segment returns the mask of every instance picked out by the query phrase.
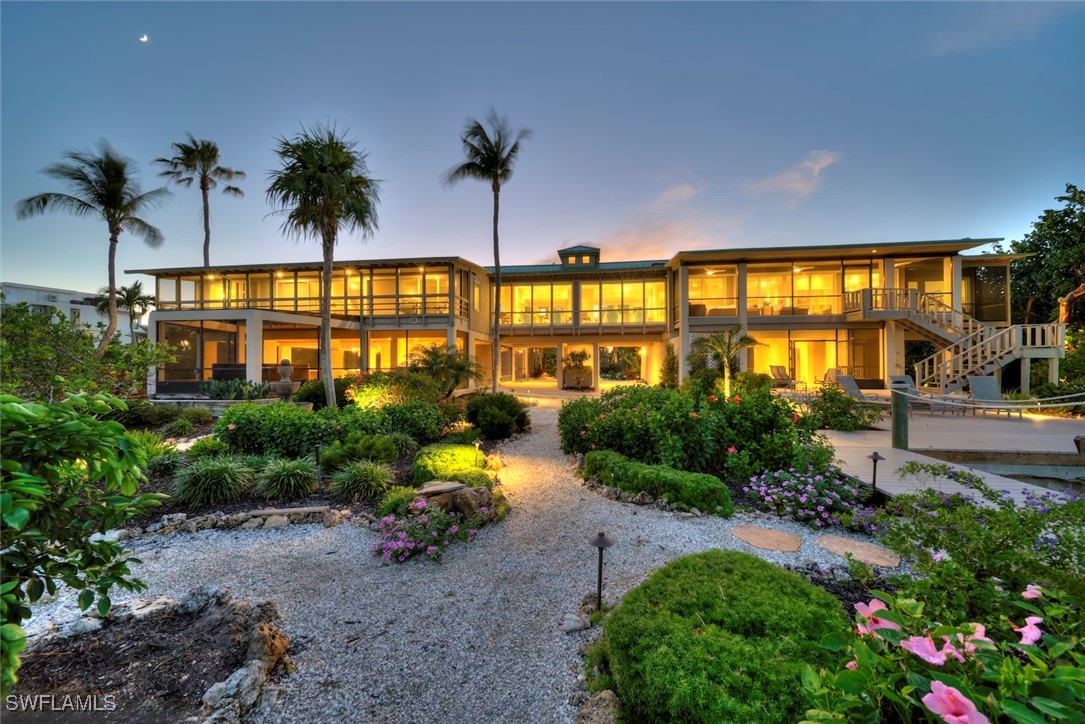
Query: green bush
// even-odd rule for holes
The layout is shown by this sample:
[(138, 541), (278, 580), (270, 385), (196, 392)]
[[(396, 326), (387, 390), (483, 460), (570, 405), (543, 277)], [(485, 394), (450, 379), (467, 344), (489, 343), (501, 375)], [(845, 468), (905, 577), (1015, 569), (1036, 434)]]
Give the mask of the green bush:
[(818, 645), (824, 636), (845, 632), (848, 625), (838, 600), (800, 577), (747, 554), (715, 550), (676, 559), (651, 575), (646, 582), (631, 591), (605, 620), (603, 642), (588, 656), (601, 666), (605, 678), (592, 684), (593, 689), (612, 684), (622, 704), (623, 718), (640, 722), (794, 722), (802, 717), (804, 697), (800, 676), (805, 665), (819, 666), (833, 657)]
[(332, 485), (335, 496), (347, 503), (355, 503), (381, 496), (391, 485), (393, 481), (393, 475), (391, 470), (387, 465), (366, 461), (355, 461), (349, 463), (340, 470), (332, 475)]
[(384, 406), (382, 410), (387, 420), (387, 429), (403, 432), (409, 435), (417, 441), (429, 441), (437, 439), (444, 430), (445, 422), (444, 417), (435, 404), (423, 401), (410, 401)]
[(271, 462), (280, 459), (272, 454), (250, 454), (248, 455), (236, 455), (235, 458), (243, 465), (250, 470), (254, 478)]
[(399, 404), (410, 401), (421, 401), (435, 404), (442, 398), (442, 392), (438, 383), (426, 375), (401, 369), (388, 372), (377, 371), (362, 374), (346, 389), (345, 396), (358, 407), (380, 409), (393, 404)]
[(477, 429), (473, 427), (466, 427), (461, 429), (453, 431), (446, 435), (442, 441), (448, 444), (471, 444), (475, 441), (481, 439), (481, 432)]
[(382, 411), (373, 409), (362, 409), (351, 405), (341, 408), (332, 409), (326, 407), (315, 413), (317, 419), (325, 420), (332, 435), (331, 439), (347, 440), (351, 435), (360, 434), (369, 435), (382, 434), (392, 429), (389, 425), (388, 419)]
[(656, 498), (665, 497), (675, 505), (691, 508), (695, 507), (703, 512), (729, 516), (734, 512), (729, 489), (722, 481), (712, 475), (680, 471), (663, 465), (650, 465), (633, 461), (613, 451), (594, 451), (586, 455), (582, 474), (586, 478), (598, 476), (603, 484), (633, 493), (646, 492)]
[(395, 447), (397, 451), (397, 455), (395, 459), (405, 458), (414, 455), (419, 448), (418, 442), (408, 434), (404, 432), (394, 431), (396, 432), (389, 432), (386, 436), (392, 443)]
[(416, 487), (432, 480), (448, 480), (444, 476), (455, 471), (470, 469), (482, 470), (485, 466), (485, 457), (472, 445), (436, 444), (422, 448), (417, 454), (412, 465), (412, 478)]
[(168, 438), (179, 438), (188, 436), (195, 432), (196, 428), (193, 422), (186, 417), (177, 417), (165, 425), (161, 430), (161, 436)]
[(213, 419), (213, 413), (209, 408), (203, 407), (186, 407), (181, 408), (179, 416), (184, 418), (196, 426), (203, 426), (211, 423)]
[(127, 430), (140, 429), (156, 429), (161, 428), (181, 415), (181, 408), (175, 405), (154, 403), (144, 400), (136, 399), (126, 401), (127, 409), (114, 408), (110, 413), (103, 415), (103, 419), (113, 420), (121, 423)]
[(212, 400), (253, 400), (267, 398), (271, 391), (270, 383), (261, 382), (257, 383), (252, 381), (239, 379), (217, 380), (213, 379), (202, 383), (198, 387), (201, 394)]
[(836, 385), (824, 385), (810, 401), (808, 416), (817, 428), (844, 431), (853, 431), (869, 429), (882, 420), (882, 410), (875, 406), (857, 401)]
[(741, 395), (755, 393), (771, 393), (774, 385), (774, 381), (771, 375), (761, 373), (747, 372), (740, 372), (735, 377), (733, 384), (733, 394), (737, 394)]
[(474, 468), (462, 468), (443, 472), (442, 479), (445, 480), (464, 483), (470, 487), (486, 487), (492, 491), (494, 483), (494, 477), (490, 472)]
[(249, 487), (253, 477), (251, 470), (235, 457), (229, 456), (219, 457), (199, 457), (177, 471), (174, 478), (174, 496), (192, 507), (200, 507), (225, 502), (230, 502), (240, 499)]
[(201, 438), (193, 443), (185, 452), (189, 458), (210, 457), (215, 457), (225, 455), (229, 453), (227, 444), (212, 435)]
[(148, 459), (146, 471), (149, 476), (154, 477), (160, 477), (171, 476), (175, 473), (177, 469), (187, 464), (188, 458), (182, 453), (171, 447)]
[(128, 431), (124, 434), (130, 441), (142, 447), (149, 460), (169, 450), (174, 450), (174, 445), (165, 442), (157, 433), (147, 430), (136, 430), (134, 431)]
[(520, 400), (513, 395), (505, 393), (497, 393), (474, 396), (467, 402), (466, 415), (468, 422), (478, 427), (486, 438), (492, 440), (501, 440), (530, 429), (530, 420), (526, 408)]
[(256, 478), (256, 491), (268, 500), (298, 499), (310, 495), (316, 483), (316, 473), (315, 464), (310, 459), (278, 459), (268, 462)]
[(398, 517), (406, 515), (410, 504), (413, 500), (415, 495), (415, 489), (410, 487), (400, 486), (393, 486), (384, 493), (378, 511), (378, 516), (382, 518), (390, 515)]
[(214, 436), (228, 444), (230, 452), (241, 454), (257, 454), (267, 452), (283, 457), (298, 458), (313, 453), (318, 443), (327, 444), (338, 436), (336, 428), (339, 423), (339, 416), (323, 414), (337, 412), (330, 409), (315, 413), (294, 405), (282, 404), (257, 405), (253, 404), (239, 404), (231, 407), (224, 411), (214, 427)]
[[(324, 388), (323, 381), (319, 379), (311, 379), (300, 384), (292, 399), (298, 402), (312, 402), (314, 411), (322, 409), (326, 406), (326, 394)], [(346, 394), (347, 389), (358, 380), (357, 375), (347, 375), (334, 378), (335, 395), (337, 407), (342, 408), (346, 407), (351, 403)]]

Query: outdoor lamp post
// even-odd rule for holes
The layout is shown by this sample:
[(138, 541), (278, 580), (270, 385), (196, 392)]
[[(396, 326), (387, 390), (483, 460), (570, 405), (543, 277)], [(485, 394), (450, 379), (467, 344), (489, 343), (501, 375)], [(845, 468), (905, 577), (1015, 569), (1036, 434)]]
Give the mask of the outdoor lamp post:
[(476, 465), (481, 461), (479, 459), (480, 455), (480, 449), (482, 442), (477, 439), (472, 442), (476, 450)]
[(597, 589), (597, 610), (601, 611), (603, 602), (602, 595), (603, 555), (604, 549), (614, 545), (614, 541), (608, 537), (604, 532), (600, 532), (589, 539), (589, 544), (598, 549), (598, 566)]
[(873, 465), (872, 474), (872, 491), (876, 492), (876, 475), (878, 462), (886, 459), (876, 451), (866, 457), (872, 461)]

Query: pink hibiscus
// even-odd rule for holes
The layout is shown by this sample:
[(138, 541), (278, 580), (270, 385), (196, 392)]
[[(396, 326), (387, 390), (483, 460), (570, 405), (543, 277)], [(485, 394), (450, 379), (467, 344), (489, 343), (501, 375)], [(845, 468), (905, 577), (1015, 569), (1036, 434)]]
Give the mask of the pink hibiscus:
[(846, 669), (852, 670), (856, 670), (857, 668), (857, 660), (853, 660), (848, 662), (845, 666)]
[(901, 647), (921, 658), (929, 663), (939, 666), (944, 665), (946, 661), (946, 652), (937, 648), (931, 637), (912, 636), (907, 640), (901, 642)]
[(1020, 595), (1024, 598), (1029, 599), (1035, 599), (1039, 598), (1043, 595), (1041, 587), (1032, 584), (1028, 584), (1025, 591)]
[(866, 619), (866, 623), (859, 623), (857, 626), (857, 632), (861, 635), (872, 635), (876, 637), (876, 629), (887, 629), (900, 630), (900, 625), (877, 616), (876, 612), (882, 610), (887, 610), (885, 603), (877, 599), (872, 599), (869, 604), (858, 603), (853, 605), (861, 618)]
[[(974, 642), (983, 642), (993, 646), (993, 641), (985, 636), (985, 626), (974, 622), (967, 625), (971, 628), (972, 634), (956, 634), (953, 641), (948, 637), (942, 637), (947, 646), (942, 649), (959, 660), (963, 660), (955, 652), (960, 652), (967, 656), (974, 654), (976, 647)], [(947, 647), (953, 651), (946, 651)]]
[(931, 683), (931, 692), (922, 698), (922, 702), (927, 709), (949, 724), (989, 724), (988, 718), (978, 711), (975, 705), (958, 690), (936, 680)]
[(1012, 629), (1016, 632), (1020, 633), (1022, 637), (1021, 644), (1026, 645), (1030, 645), (1035, 643), (1040, 640), (1043, 632), (1035, 625), (1043, 621), (1042, 617), (1031, 616), (1026, 618), (1026, 625), (1022, 627)]

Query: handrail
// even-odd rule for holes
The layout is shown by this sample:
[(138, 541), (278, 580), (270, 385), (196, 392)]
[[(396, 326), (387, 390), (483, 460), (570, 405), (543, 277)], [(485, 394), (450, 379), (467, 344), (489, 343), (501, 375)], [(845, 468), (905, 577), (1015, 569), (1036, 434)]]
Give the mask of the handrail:
[(1048, 349), (1062, 347), (1066, 325), (1057, 323), (1016, 325), (988, 333), (978, 333), (965, 338), (955, 346), (961, 350), (945, 360), (946, 349), (916, 363), (916, 383), (921, 386), (936, 386), (944, 392), (950, 384), (962, 382), (965, 377), (990, 363), (1008, 356), (1019, 357), (1024, 349)]
[(843, 307), (845, 312), (858, 311), (901, 311), (925, 321), (929, 324), (944, 330), (957, 337), (967, 337), (985, 329), (987, 325), (945, 303), (935, 295), (908, 288), (868, 288), (843, 294)]

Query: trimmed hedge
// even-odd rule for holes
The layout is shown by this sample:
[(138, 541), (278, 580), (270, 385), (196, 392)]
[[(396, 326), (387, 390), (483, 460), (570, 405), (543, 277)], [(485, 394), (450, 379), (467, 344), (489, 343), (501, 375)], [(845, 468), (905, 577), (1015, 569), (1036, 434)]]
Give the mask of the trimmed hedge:
[(381, 412), (350, 407), (342, 409), (326, 408), (318, 412), (313, 412), (291, 404), (271, 404), (267, 405), (241, 404), (226, 409), (214, 427), (215, 437), (226, 443), (231, 453), (248, 454), (260, 454), (269, 453), (283, 457), (297, 458), (312, 454), (317, 444), (328, 445), (335, 440), (345, 439), (354, 434), (379, 434), (387, 428), (387, 420)]
[(743, 552), (714, 550), (678, 558), (652, 574), (645, 582), (630, 592), (605, 620), (603, 638), (593, 646), (586, 659), (601, 669), (603, 675), (591, 684), (594, 690), (613, 686), (621, 700), (623, 720), (642, 722), (793, 722), (801, 719), (805, 706), (800, 674), (807, 664), (816, 668), (831, 661), (832, 654), (818, 645), (825, 635), (843, 633), (849, 626), (838, 600), (800, 577)]
[(485, 459), (481, 452), (472, 445), (436, 444), (422, 448), (416, 456), (412, 465), (412, 478), (416, 487), (433, 480), (450, 480), (449, 475), (466, 470), (475, 470), (484, 471)]
[(488, 440), (501, 440), (530, 429), (530, 420), (525, 406), (516, 396), (506, 393), (476, 395), (467, 402), (466, 417), (469, 423), (477, 427)]
[(618, 453), (611, 451), (596, 451), (586, 454), (582, 475), (587, 478), (597, 475), (604, 484), (633, 493), (646, 492), (657, 498), (664, 497), (672, 503), (684, 507), (695, 507), (706, 513), (714, 513), (726, 517), (732, 515), (733, 507), (729, 489), (722, 481), (712, 475), (680, 471), (663, 465), (650, 465), (633, 461)]

